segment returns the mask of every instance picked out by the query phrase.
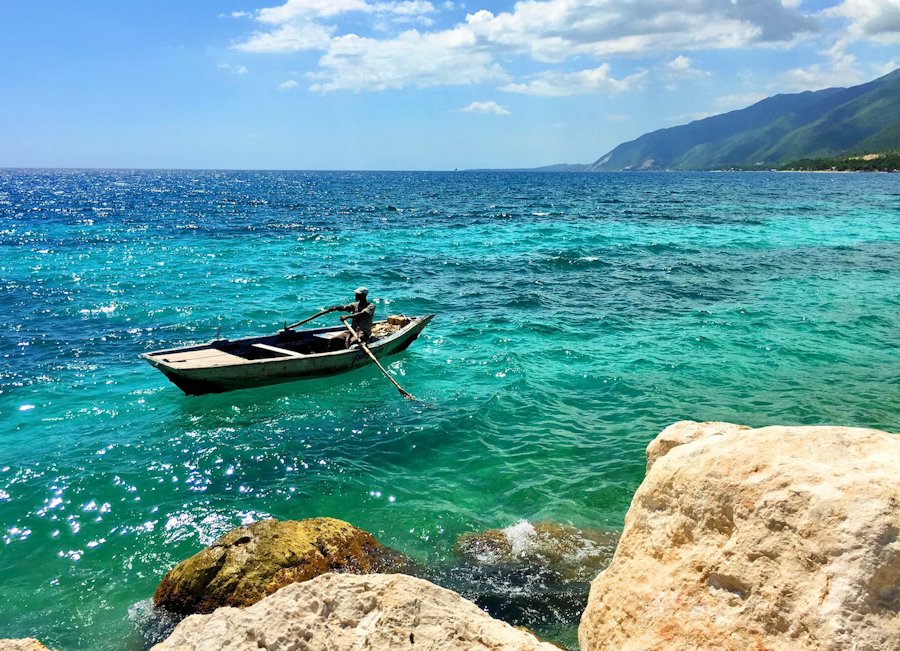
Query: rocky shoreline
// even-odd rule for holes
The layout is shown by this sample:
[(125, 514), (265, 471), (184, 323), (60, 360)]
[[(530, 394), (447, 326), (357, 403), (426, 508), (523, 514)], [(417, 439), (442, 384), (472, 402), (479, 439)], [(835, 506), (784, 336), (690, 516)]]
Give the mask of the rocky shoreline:
[[(519, 523), (513, 527), (460, 537), (456, 554), (472, 562), (517, 566), (524, 577), (544, 573), (563, 586), (591, 587), (578, 632), (580, 649), (900, 649), (900, 437), (882, 431), (839, 427), (770, 427), (754, 429), (732, 424), (683, 421), (664, 430), (647, 448), (647, 473), (632, 502), (618, 546), (610, 532), (585, 531), (553, 523)], [(457, 593), (426, 580), (429, 572), (398, 551), (383, 547), (372, 535), (337, 519), (315, 518), (302, 521), (264, 521), (234, 530), (167, 573), (153, 597), (157, 607), (184, 618), (153, 651), (233, 649), (548, 649), (559, 648), (495, 618)], [(0, 640), (0, 650), (41, 649), (34, 640)]]

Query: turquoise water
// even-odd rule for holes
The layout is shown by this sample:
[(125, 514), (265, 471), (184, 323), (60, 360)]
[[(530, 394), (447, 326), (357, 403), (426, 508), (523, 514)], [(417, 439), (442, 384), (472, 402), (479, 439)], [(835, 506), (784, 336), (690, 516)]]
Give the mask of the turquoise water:
[[(452, 564), (452, 546), (462, 532), (547, 520), (594, 528), (618, 528), (643, 474), (645, 446), (663, 427), (678, 419), (725, 420), (752, 425), (834, 423), (900, 431), (900, 177), (889, 175), (773, 174), (532, 174), (6, 171), (0, 171), (0, 571), (0, 637), (33, 635), (62, 650), (143, 648), (142, 605), (167, 569), (242, 521), (327, 515), (349, 520), (431, 568)], [(370, 287), (380, 313), (438, 314), (420, 339), (387, 366), (425, 405), (405, 401), (372, 367), (334, 378), (189, 399), (136, 356), (141, 352), (195, 341), (265, 332), (349, 298), (360, 283)], [(573, 621), (549, 607), (530, 623), (553, 639), (571, 642)]]

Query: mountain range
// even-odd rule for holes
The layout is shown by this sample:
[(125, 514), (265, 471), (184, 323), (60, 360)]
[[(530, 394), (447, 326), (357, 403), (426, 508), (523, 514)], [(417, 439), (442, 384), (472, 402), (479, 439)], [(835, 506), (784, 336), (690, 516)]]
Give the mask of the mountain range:
[[(772, 96), (749, 107), (695, 121), (685, 125), (657, 130), (619, 145), (592, 164), (582, 167), (586, 171), (655, 170), (694, 170), (740, 168), (766, 168), (802, 159), (858, 154), (900, 149), (900, 68), (889, 74), (862, 85)], [(558, 166), (571, 169), (579, 166)], [(556, 166), (540, 169), (551, 170)]]

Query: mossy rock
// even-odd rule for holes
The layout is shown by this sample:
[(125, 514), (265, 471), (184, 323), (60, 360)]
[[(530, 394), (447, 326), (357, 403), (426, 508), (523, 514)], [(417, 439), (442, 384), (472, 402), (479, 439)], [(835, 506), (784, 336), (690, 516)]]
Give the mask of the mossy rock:
[(401, 571), (410, 565), (409, 559), (399, 552), (381, 545), (374, 536), (343, 521), (331, 518), (314, 518), (297, 521), (265, 520), (232, 530), (203, 551), (180, 563), (165, 575), (154, 594), (154, 605), (178, 614), (208, 613), (222, 606), (245, 607), (253, 604), (288, 584), (305, 581), (328, 572), (341, 572), (358, 574)]

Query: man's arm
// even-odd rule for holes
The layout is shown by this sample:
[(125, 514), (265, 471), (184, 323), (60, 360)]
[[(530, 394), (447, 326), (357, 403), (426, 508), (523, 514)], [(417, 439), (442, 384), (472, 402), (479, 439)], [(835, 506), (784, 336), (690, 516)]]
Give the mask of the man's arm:
[(344, 307), (351, 308), (345, 311), (351, 311), (351, 314), (340, 317), (341, 320), (355, 318), (362, 315), (367, 313), (373, 316), (375, 311), (375, 307), (374, 303), (369, 303), (366, 307), (361, 310), (357, 312), (352, 312), (352, 304)]

